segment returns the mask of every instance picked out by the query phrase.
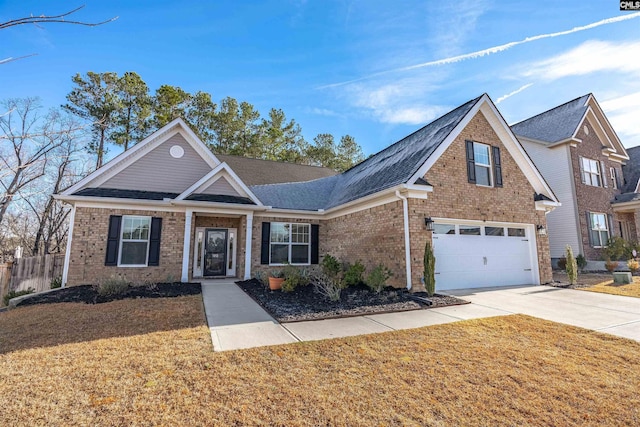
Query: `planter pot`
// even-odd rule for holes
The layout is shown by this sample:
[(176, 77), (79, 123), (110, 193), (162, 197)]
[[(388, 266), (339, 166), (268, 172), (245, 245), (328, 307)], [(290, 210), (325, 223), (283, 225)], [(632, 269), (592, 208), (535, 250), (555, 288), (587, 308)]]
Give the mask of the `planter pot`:
[(279, 278), (269, 277), (269, 286), (271, 290), (276, 290), (281, 289), (283, 283), (285, 279), (283, 278)]

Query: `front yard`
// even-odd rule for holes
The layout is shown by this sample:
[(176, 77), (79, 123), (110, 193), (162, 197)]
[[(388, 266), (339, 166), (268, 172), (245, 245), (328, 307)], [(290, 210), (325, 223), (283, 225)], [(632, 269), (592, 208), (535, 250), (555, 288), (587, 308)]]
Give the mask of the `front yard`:
[(382, 334), (213, 354), (200, 295), (172, 298), (125, 300), (95, 305), (71, 303), (24, 307), (0, 314), (0, 425), (258, 425), (537, 425), (637, 425), (640, 421), (640, 343), (520, 315), (477, 320)]
[[(587, 291), (634, 297), (640, 298), (640, 276), (633, 276), (633, 280), (631, 284), (621, 285), (613, 283), (612, 275), (609, 273), (586, 273), (578, 275), (578, 289)], [(553, 280), (565, 283), (568, 281), (566, 272), (553, 271)]]

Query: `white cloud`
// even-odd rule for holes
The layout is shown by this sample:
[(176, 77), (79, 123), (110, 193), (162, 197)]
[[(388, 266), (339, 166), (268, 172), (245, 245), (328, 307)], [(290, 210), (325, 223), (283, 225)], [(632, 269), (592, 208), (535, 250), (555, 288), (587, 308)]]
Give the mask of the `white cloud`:
[(498, 104), (507, 99), (525, 90), (533, 85), (533, 83), (528, 83), (530, 84), (526, 84), (519, 88), (509, 93), (498, 98), (495, 103)]
[(521, 74), (527, 77), (536, 77), (548, 80), (554, 80), (565, 77), (584, 75), (602, 71), (632, 74), (640, 76), (640, 63), (632, 58), (640, 58), (640, 41), (621, 43), (592, 40), (583, 43), (577, 47), (559, 55), (527, 65), (526, 70)]
[(315, 107), (307, 110), (312, 114), (330, 117), (337, 117), (341, 115), (334, 111), (329, 109)]
[(391, 108), (376, 111), (381, 122), (385, 123), (396, 124), (424, 125), (441, 115), (448, 110), (448, 108), (437, 106), (429, 106), (425, 105), (408, 108)]
[(640, 126), (638, 126), (638, 118), (640, 114), (640, 91), (634, 93), (611, 99), (600, 103), (612, 126), (626, 147), (630, 147), (640, 145)]

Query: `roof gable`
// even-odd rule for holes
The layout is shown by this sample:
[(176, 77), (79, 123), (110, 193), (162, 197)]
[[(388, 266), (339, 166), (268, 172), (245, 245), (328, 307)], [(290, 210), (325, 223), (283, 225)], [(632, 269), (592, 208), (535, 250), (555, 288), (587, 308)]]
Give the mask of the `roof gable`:
[(238, 156), (222, 154), (218, 154), (217, 157), (220, 161), (227, 163), (242, 180), (246, 185), (260, 185), (291, 182), (303, 182), (336, 175), (338, 172), (332, 169), (324, 167), (291, 163)]

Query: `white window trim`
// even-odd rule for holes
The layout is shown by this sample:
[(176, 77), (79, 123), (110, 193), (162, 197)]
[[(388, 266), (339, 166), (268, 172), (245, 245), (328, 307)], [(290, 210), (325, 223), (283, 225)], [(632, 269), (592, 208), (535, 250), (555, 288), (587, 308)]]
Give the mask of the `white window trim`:
[[(477, 142), (473, 141), (474, 155), (474, 167), (477, 165), (481, 167), (486, 167), (489, 172), (489, 185), (481, 184), (478, 183), (478, 176), (476, 172), (476, 185), (481, 187), (494, 188), (494, 182), (492, 163), (492, 149), (490, 145)], [(488, 164), (483, 163), (479, 163), (476, 159), (475, 153), (475, 149), (476, 145), (486, 147), (488, 152), (488, 157), (489, 161)]]
[[(590, 216), (589, 217), (590, 222), (589, 226), (589, 232), (596, 231), (598, 232), (599, 240), (602, 240), (600, 234), (603, 230), (607, 232), (607, 242), (611, 237), (611, 230), (607, 227), (609, 227), (607, 214), (599, 212), (589, 212)], [(604, 218), (604, 222), (605, 228), (604, 230), (592, 228), (594, 227), (593, 215), (602, 215)], [(601, 245), (596, 245), (591, 237), (592, 243), (592, 248), (604, 248), (608, 246), (600, 241)]]
[[(582, 170), (583, 176), (582, 178), (586, 186), (587, 185), (597, 187), (603, 187), (603, 176), (600, 165), (599, 161), (585, 157), (581, 157), (582, 165)], [(592, 172), (591, 170), (587, 171), (584, 163), (585, 161), (589, 162), (593, 162), (596, 166), (596, 172)], [(593, 182), (592, 184), (594, 175), (598, 177), (599, 184), (594, 186)], [(586, 177), (588, 174), (590, 178), (588, 183)], [(591, 169), (591, 167), (588, 168)]]
[(269, 266), (283, 266), (288, 265), (283, 263), (271, 263), (271, 256), (272, 252), (271, 248), (273, 244), (288, 245), (288, 260), (292, 260), (292, 247), (294, 244), (298, 245), (302, 245), (306, 243), (295, 243), (291, 241), (293, 225), (307, 225), (309, 232), (309, 242), (305, 244), (308, 246), (308, 263), (289, 263), (289, 265), (300, 266), (307, 266), (311, 265), (311, 223), (301, 223), (293, 222), (295, 223), (283, 222), (272, 222), (271, 225), (276, 224), (280, 224), (289, 225), (289, 242), (271, 242), (271, 230), (269, 236)]
[[(117, 266), (126, 268), (131, 267), (137, 268), (144, 267), (148, 267), (149, 249), (150, 238), (151, 232), (151, 216), (129, 215), (123, 215), (122, 218), (119, 240), (118, 262)], [(124, 224), (125, 218), (138, 219), (138, 218), (145, 219), (149, 220), (149, 229), (148, 234), (146, 240), (140, 239), (128, 239), (127, 242), (147, 242), (147, 247), (145, 259), (145, 264), (122, 264), (121, 261), (123, 241), (124, 228)]]
[(612, 181), (612, 185), (613, 189), (618, 189), (617, 180), (617, 173), (615, 168), (614, 167), (610, 167), (610, 176)]

